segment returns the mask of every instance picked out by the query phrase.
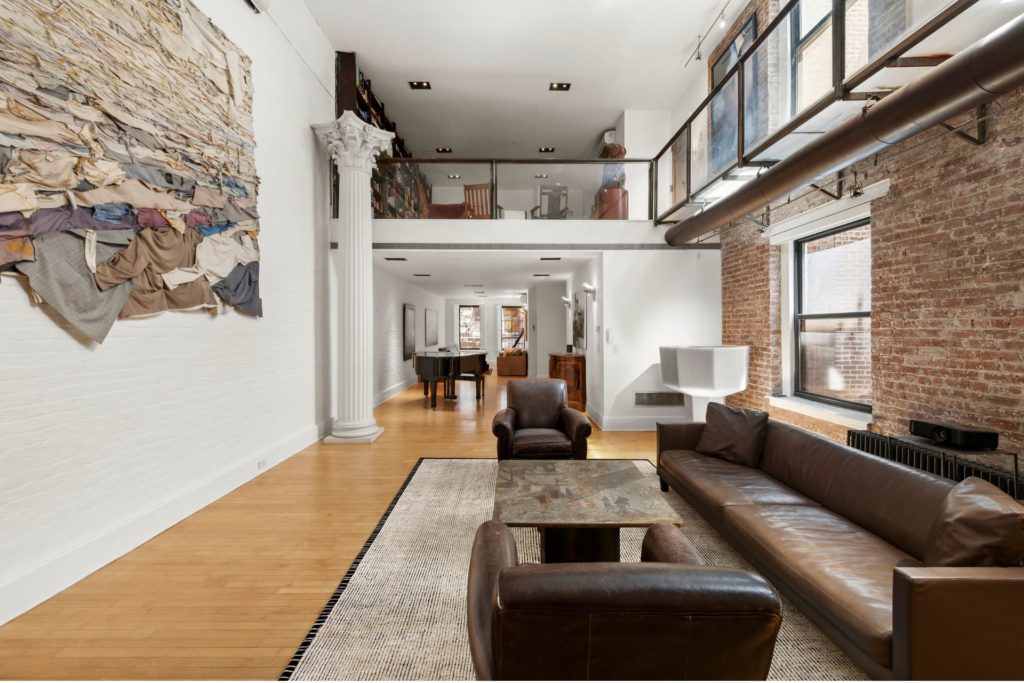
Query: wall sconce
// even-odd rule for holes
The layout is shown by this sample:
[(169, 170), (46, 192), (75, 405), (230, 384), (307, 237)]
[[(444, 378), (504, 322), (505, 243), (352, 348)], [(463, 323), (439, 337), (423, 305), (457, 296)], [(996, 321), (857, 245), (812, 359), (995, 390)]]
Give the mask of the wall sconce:
[(571, 300), (567, 297), (562, 295), (561, 299), (564, 304), (567, 308), (571, 308)]
[(597, 287), (595, 285), (585, 282), (582, 283), (582, 288), (586, 294), (596, 296)]

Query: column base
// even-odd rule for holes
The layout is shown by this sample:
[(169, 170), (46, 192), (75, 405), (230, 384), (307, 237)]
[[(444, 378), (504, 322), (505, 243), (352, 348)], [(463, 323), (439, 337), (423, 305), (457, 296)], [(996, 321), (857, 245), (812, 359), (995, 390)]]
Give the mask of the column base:
[(326, 444), (336, 445), (353, 444), (365, 444), (372, 443), (378, 439), (385, 430), (381, 427), (376, 427), (374, 431), (367, 433), (363, 430), (359, 430), (360, 433), (351, 435), (333, 433), (325, 437), (322, 442)]

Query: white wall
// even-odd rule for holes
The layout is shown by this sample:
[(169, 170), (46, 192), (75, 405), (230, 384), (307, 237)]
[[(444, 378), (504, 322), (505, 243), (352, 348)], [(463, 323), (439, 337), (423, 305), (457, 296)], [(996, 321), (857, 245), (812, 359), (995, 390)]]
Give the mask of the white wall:
[(683, 407), (634, 407), (634, 392), (667, 391), (661, 380), (659, 347), (663, 345), (712, 345), (721, 343), (721, 299), (720, 252), (716, 250), (621, 250), (604, 252), (598, 293), (603, 329), (603, 388), (603, 407), (600, 426), (607, 430), (650, 430), (657, 421), (683, 419)]
[[(301, 0), (277, 0), (269, 12), (290, 38), (286, 41), (267, 15), (257, 15), (241, 1), (196, 0), (198, 6), (253, 59), (256, 161), (262, 183), (260, 192), (263, 319), (255, 320), (236, 314), (171, 313), (148, 319), (118, 322), (102, 347), (81, 342), (30, 303), (22, 288), (7, 279), (0, 288), (0, 396), (0, 430), (4, 435), (0, 456), (0, 623), (5, 622), (124, 553), (318, 439), (329, 414), (330, 387), (327, 322), (326, 156), (319, 150), (309, 125), (333, 119), (333, 99), (323, 85), (333, 83), (334, 52)], [(315, 77), (290, 45), (299, 46)]]
[[(416, 325), (415, 329), (416, 351), (434, 350), (446, 344), (445, 302), (443, 298), (374, 268), (374, 394), (375, 406), (416, 383), (416, 375), (412, 360), (404, 360), (404, 304), (410, 304), (416, 307)], [(438, 331), (438, 344), (427, 346), (425, 336), (425, 312), (428, 307), (436, 312)]]
[(522, 306), (520, 297), (504, 297), (483, 299), (470, 297), (471, 298), (449, 298), (445, 300), (444, 306), (445, 328), (452, 347), (457, 347), (459, 338), (458, 323), (458, 306), (463, 305), (477, 305), (481, 307), (481, 341), (482, 347), (487, 353), (488, 362), (493, 366), (499, 351), (500, 340), (501, 306)]
[(529, 307), (529, 324), (530, 328), (528, 370), (531, 377), (548, 377), (548, 361), (550, 353), (564, 353), (566, 349), (566, 327), (568, 319), (562, 296), (568, 296), (567, 281), (557, 281), (530, 287), (528, 291)]
[[(616, 138), (626, 149), (627, 157), (639, 159), (653, 159), (668, 140), (671, 133), (670, 126), (670, 112), (662, 110), (626, 110), (618, 121), (616, 129)], [(629, 220), (643, 220), (648, 218), (649, 174), (640, 172), (638, 168), (627, 168), (625, 186), (629, 193)]]

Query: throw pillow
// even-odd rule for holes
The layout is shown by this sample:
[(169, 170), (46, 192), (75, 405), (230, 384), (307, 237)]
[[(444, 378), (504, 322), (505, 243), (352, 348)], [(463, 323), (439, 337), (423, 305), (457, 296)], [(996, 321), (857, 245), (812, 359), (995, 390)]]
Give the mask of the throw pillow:
[(767, 430), (768, 416), (766, 412), (734, 408), (718, 403), (710, 403), (707, 408), (704, 428), (696, 446), (698, 452), (727, 460), (734, 463), (750, 467), (756, 467), (760, 458)]
[(930, 534), (923, 559), (926, 566), (1019, 566), (1024, 564), (1024, 507), (993, 485), (979, 478), (970, 477), (956, 485), (944, 500)]

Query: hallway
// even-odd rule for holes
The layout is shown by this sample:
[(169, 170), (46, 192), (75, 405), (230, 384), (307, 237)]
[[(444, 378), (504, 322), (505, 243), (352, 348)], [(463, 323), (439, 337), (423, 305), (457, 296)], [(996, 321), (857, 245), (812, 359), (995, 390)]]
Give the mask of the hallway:
[[(439, 401), (437, 409), (427, 409), (421, 386), (414, 386), (379, 406), (374, 415), (386, 431), (373, 445), (328, 446), (316, 443), (13, 621), (0, 628), (0, 678), (165, 679), (277, 679), (419, 457), (495, 457), (495, 440), (490, 431), (491, 418), (505, 403), (506, 378), (487, 377), (486, 399), (477, 405), (471, 384), (460, 382), (458, 401)], [(654, 432), (603, 432), (595, 427), (590, 442), (590, 458), (654, 458)]]

